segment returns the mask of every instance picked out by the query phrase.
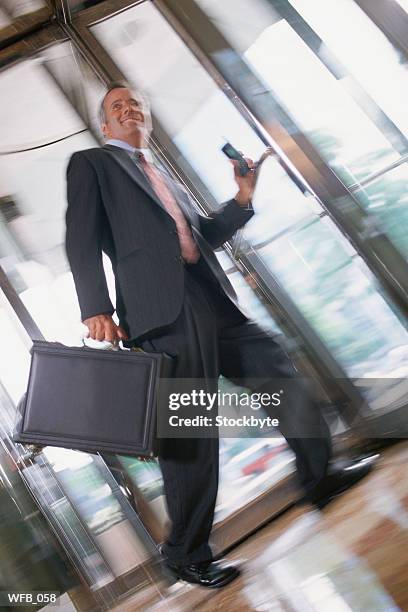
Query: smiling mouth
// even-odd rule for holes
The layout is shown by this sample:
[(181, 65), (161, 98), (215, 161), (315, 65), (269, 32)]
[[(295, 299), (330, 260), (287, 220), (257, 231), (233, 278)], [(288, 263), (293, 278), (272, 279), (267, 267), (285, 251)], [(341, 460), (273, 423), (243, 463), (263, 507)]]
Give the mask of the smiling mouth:
[(143, 115), (133, 115), (124, 119), (121, 123), (124, 123), (128, 121), (132, 121), (143, 122), (144, 120), (144, 119)]

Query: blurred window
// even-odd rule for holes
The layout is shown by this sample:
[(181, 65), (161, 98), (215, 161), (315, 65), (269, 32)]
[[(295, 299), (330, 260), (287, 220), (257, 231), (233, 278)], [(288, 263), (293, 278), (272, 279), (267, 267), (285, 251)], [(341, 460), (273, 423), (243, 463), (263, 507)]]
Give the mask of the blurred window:
[(2, 12), (7, 15), (9, 19), (14, 19), (33, 12), (46, 7), (47, 3), (43, 0), (2, 0)]
[[(3, 135), (0, 162), (2, 190), (0, 194), (0, 262), (19, 295), (47, 340), (64, 342), (69, 345), (80, 344), (83, 331), (76, 295), (63, 244), (65, 227), (65, 172), (68, 159), (74, 151), (95, 146), (95, 140), (53, 79), (68, 91), (79, 82), (85, 82), (84, 100), (75, 100), (91, 110), (89, 119), (93, 128), (97, 128), (97, 106), (102, 93), (99, 84), (82, 75), (68, 43), (51, 46), (41, 58), (28, 60), (2, 73), (1, 77), (4, 94), (0, 102), (0, 125)], [(131, 552), (120, 559), (112, 555), (111, 540), (127, 531), (123, 514), (109, 487), (98, 474), (89, 455), (48, 446), (44, 452), (75, 506), (106, 552), (118, 574), (135, 565), (143, 556), (143, 546), (133, 541), (136, 557)], [(280, 332), (268, 312), (227, 256), (220, 253), (221, 264), (227, 268), (238, 291), (249, 310), (268, 328)], [(142, 481), (135, 479), (164, 523), (166, 516), (163, 500), (161, 476), (156, 474), (150, 486), (152, 469), (135, 460), (136, 470)], [(25, 389), (29, 361), (28, 351), (24, 348), (14, 354), (15, 368), (4, 373), (5, 382), (16, 403)], [(231, 125), (225, 126), (228, 134), (236, 133), (235, 124), (241, 125), (243, 149), (250, 145), (256, 157), (264, 148), (233, 107), (229, 105)], [(224, 142), (219, 137), (215, 148), (223, 177), (219, 183), (221, 199), (234, 189), (231, 166), (218, 150), (218, 144)], [(206, 91), (222, 100), (211, 80), (200, 68), (198, 88), (203, 76)], [(105, 260), (105, 266), (114, 302), (114, 284), (109, 261)], [(9, 322), (5, 319), (4, 334), (16, 348), (19, 344), (10, 335)], [(215, 176), (209, 173), (208, 182), (216, 186), (217, 170)], [(193, 125), (186, 149), (197, 133)], [(201, 155), (195, 153), (196, 164), (202, 163)], [(22, 95), (16, 95), (21, 89), (21, 83), (25, 83)], [(179, 116), (179, 126), (186, 119)], [(265, 480), (264, 490), (271, 485)], [(133, 542), (131, 534), (126, 541)], [(288, 463), (292, 456), (288, 451)]]
[[(74, 151), (95, 146), (95, 141), (43, 65), (45, 58), (27, 60), (1, 73), (0, 127), (2, 134), (0, 165), (1, 186), (0, 191), (0, 263), (46, 339), (62, 341), (68, 344), (80, 344), (84, 331), (80, 318), (76, 295), (63, 244), (65, 231), (66, 189), (65, 173), (68, 159)], [(65, 62), (71, 51), (68, 43), (57, 50), (48, 51), (50, 64), (55, 68), (58, 62)]]
[(408, 13), (408, 0), (395, 0), (404, 10)]
[[(85, 329), (81, 323), (77, 299), (64, 248), (66, 196), (65, 179), (67, 161), (74, 151), (95, 146), (96, 142), (53, 79), (58, 78), (62, 86), (69, 86), (69, 70), (76, 67), (70, 44), (50, 48), (42, 58), (30, 59), (3, 72), (0, 76), (3, 94), (0, 103), (0, 125), (2, 133), (0, 164), (1, 189), (0, 198), (0, 264), (46, 339), (53, 341), (58, 340), (70, 345), (80, 344)], [(44, 452), (68, 497), (103, 549), (115, 574), (125, 573), (140, 563), (146, 554), (128, 522), (110, 487), (98, 471), (90, 455), (48, 446)], [(18, 331), (22, 324), (13, 325), (13, 315), (4, 299), (4, 308), (0, 308), (0, 330), (4, 341), (2, 345), (4, 354), (0, 356), (0, 379), (15, 404), (25, 391), (29, 367), (28, 338)], [(53, 516), (63, 513), (65, 522), (72, 522), (72, 508), (62, 497), (51, 509)], [(112, 552), (114, 541), (121, 538), (129, 544), (121, 559)], [(90, 82), (90, 98), (94, 103), (95, 111), (101, 92), (96, 82)], [(113, 298), (113, 278), (109, 261), (105, 259), (106, 269)], [(32, 469), (34, 488), (40, 472)], [(2, 421), (10, 432), (10, 419)], [(84, 562), (91, 562), (86, 552)], [(74, 72), (74, 78), (79, 79), (81, 75)], [(79, 534), (79, 526), (71, 525)], [(50, 483), (55, 481), (50, 471)]]
[[(291, 180), (274, 158), (269, 158), (262, 168), (254, 202), (257, 213), (244, 229), (244, 237), (276, 277), (350, 377), (393, 376), (398, 355), (398, 372), (402, 368), (408, 352), (406, 331), (381, 294), (377, 283), (362, 260), (312, 196), (304, 195)], [(153, 109), (171, 138), (218, 201), (233, 196), (234, 186), (230, 165), (219, 150), (226, 139), (255, 160), (265, 148), (262, 142), (151, 3), (144, 3), (90, 27), (126, 75), (149, 93)], [(326, 147), (334, 147), (337, 151), (333, 158), (353, 183), (356, 177), (349, 173), (364, 159), (374, 159), (369, 168), (357, 173), (362, 177), (399, 157), (380, 131), (358, 107), (287, 23), (274, 12), (269, 4), (258, 0), (250, 6), (240, 2), (240, 10), (233, 10), (231, 2), (221, 3), (199, 0), (219, 28), (226, 30), (230, 38), (237, 36), (237, 46), (264, 80), (272, 84), (308, 133), (315, 132)], [(155, 51), (160, 46), (163, 58), (158, 63)], [(251, 10), (250, 19), (245, 10)]]
[(217, 501), (215, 521), (221, 521), (240, 507), (246, 504), (268, 489), (278, 484), (280, 480), (291, 474), (294, 468), (294, 455), (289, 449), (283, 437), (269, 439), (237, 438), (221, 438), (220, 443), (220, 486)]
[[(4, 475), (3, 484), (10, 488), (10, 505), (6, 506), (6, 490), (2, 487), (0, 478), (1, 507), (3, 514), (0, 524), (4, 527), (0, 540), (3, 546), (7, 545), (7, 560), (0, 565), (8, 588), (18, 588), (18, 580), (27, 590), (42, 588), (54, 574), (60, 581), (60, 587), (53, 587), (53, 591), (68, 587), (73, 576), (61, 575), (61, 562), (54, 554), (50, 560), (53, 570), (36, 582), (44, 569), (41, 560), (52, 554), (48, 544), (43, 550), (37, 550), (38, 540), (29, 531), (39, 520), (34, 507), (29, 511), (29, 517), (24, 515), (22, 508), (27, 505), (27, 490), (16, 470), (16, 460), (26, 453), (21, 445), (12, 445), (10, 439), (16, 423), (16, 406), (26, 389), (30, 364), (29, 349), (32, 343), (1, 290), (0, 293), (0, 333), (2, 340), (0, 347), (0, 444), (0, 472)], [(71, 476), (78, 465), (82, 467), (92, 462), (92, 458), (84, 454), (48, 446), (33, 462), (28, 462), (28, 467), (21, 468), (38, 505), (53, 524), (59, 536), (68, 545), (68, 549), (80, 564), (86, 568), (84, 574), (98, 587), (113, 579), (78, 518), (75, 511), (58, 484), (50, 464), (54, 464), (56, 469), (68, 469)], [(92, 517), (95, 525), (100, 530), (117, 516), (117, 507), (112, 508), (112, 500), (102, 498), (98, 490), (95, 494), (80, 483), (71, 481), (71, 490), (76, 501), (80, 506), (81, 496), (99, 496), (100, 513)], [(49, 459), (50, 465), (44, 459), (44, 455)], [(22, 551), (25, 560), (22, 564)], [(12, 574), (7, 573), (12, 567)], [(9, 539), (8, 545), (5, 538)]]
[(35, 462), (24, 468), (24, 474), (39, 506), (66, 547), (70, 555), (85, 581), (95, 590), (113, 581), (114, 575), (102, 556), (80, 518), (81, 509), (75, 508), (61, 487), (52, 468), (46, 461), (45, 456), (39, 455)]
[[(408, 137), (408, 118), (405, 101), (408, 97), (408, 63), (402, 54), (390, 43), (386, 37), (353, 0), (290, 0), (290, 2), (320, 37), (328, 47), (370, 95), (378, 105), (403, 133)], [(400, 4), (407, 4), (407, 0), (401, 0)]]
[[(382, 171), (400, 159), (400, 155), (384, 134), (380, 108), (398, 129), (408, 137), (408, 116), (405, 102), (408, 97), (408, 62), (352, 0), (290, 0), (293, 6), (323, 41), (316, 55), (280, 14), (288, 1), (258, 0), (253, 4), (240, 3), (240, 11), (234, 10), (233, 1), (196, 0), (236, 50), (249, 64), (258, 77), (289, 114), (295, 123), (307, 136), (328, 164), (346, 185), (354, 189), (372, 174)], [(384, 183), (376, 183), (376, 189), (355, 192), (361, 206), (372, 214), (378, 225), (405, 257), (408, 249), (399, 236), (408, 232), (407, 217), (396, 203), (396, 199), (403, 199), (408, 187), (406, 179), (399, 179), (400, 194), (391, 193)], [(353, 76), (378, 107), (371, 106), (371, 114), (377, 117), (375, 124), (356, 102), (359, 93), (353, 91), (349, 76)], [(341, 76), (331, 74), (320, 59), (329, 50), (342, 64)], [(383, 211), (377, 211), (378, 201), (382, 201)], [(252, 24), (245, 29), (243, 23)]]
[[(31, 341), (25, 332), (4, 295), (2, 290), (0, 290), (0, 336), (2, 340), (0, 344), (0, 382), (7, 394), (15, 405), (16, 405), (25, 391), (28, 379), (30, 360), (29, 350), (31, 345)], [(0, 417), (3, 425), (9, 433), (14, 425), (14, 414), (10, 415), (9, 411), (2, 411)]]
[(44, 452), (65, 491), (92, 533), (98, 535), (118, 523), (125, 519), (119, 503), (115, 499), (109, 486), (103, 479), (94, 465), (92, 456), (82, 452), (52, 447), (47, 447)]
[(404, 256), (408, 261), (408, 242), (407, 238), (408, 220), (408, 165), (406, 162), (380, 175), (363, 186), (357, 186), (354, 193), (360, 202), (364, 204), (366, 209), (375, 217), (378, 224), (392, 240), (397, 248)]
[(279, 280), (309, 322), (318, 332), (349, 377), (354, 378), (364, 377), (369, 378), (403, 377), (407, 375), (408, 344), (406, 331), (378, 291), (376, 281), (358, 256), (341, 236), (331, 220), (325, 217), (297, 228), (258, 250), (258, 254)]
[[(238, 52), (242, 54), (257, 74), (291, 113), (295, 120), (316, 144), (328, 160), (349, 181), (373, 172), (398, 156), (389, 143), (347, 93), (347, 73), (340, 78), (335, 78), (281, 15), (288, 0), (258, 0), (253, 4), (240, 3), (240, 11), (233, 10), (234, 0), (218, 3), (213, 0), (197, 0), (197, 2)], [(291, 4), (324, 42), (318, 54), (324, 55), (325, 45), (373, 98), (396, 125), (404, 132), (408, 132), (408, 123), (404, 102), (408, 94), (408, 80), (407, 65), (401, 53), (396, 50), (353, 0), (290, 0)], [(244, 28), (243, 23), (251, 23), (250, 27)], [(345, 88), (338, 82), (344, 80)]]
[(349, 185), (365, 177), (369, 174), (398, 159), (399, 155), (379, 130), (344, 90), (338, 81), (325, 67), (285, 20), (281, 21), (266, 29), (248, 49), (244, 56), (266, 85), (289, 112), (299, 126), (306, 134), (345, 183)]
[[(219, 203), (235, 195), (236, 190), (231, 164), (220, 150), (228, 139), (235, 147), (256, 159), (264, 152), (265, 145), (222, 92), (151, 3), (146, 2), (91, 27), (92, 32), (104, 45), (128, 78), (148, 94), (153, 112), (181, 153), (179, 162), (182, 167), (184, 156)], [(273, 201), (282, 213), (273, 219), (269, 189), (259, 190), (259, 205), (261, 212), (251, 230), (258, 241), (273, 236), (294, 221), (317, 213), (309, 201), (291, 181), (275, 159), (270, 159), (267, 166), (272, 169), (270, 176), (266, 171), (264, 181), (270, 185), (274, 180), (282, 197), (273, 196)], [(241, 470), (232, 469), (227, 459), (222, 466), (224, 484), (217, 503), (216, 521), (237, 509), (251, 498), (270, 488), (271, 480), (264, 473), (261, 477), (256, 472), (244, 476)], [(220, 251), (219, 256), (221, 264), (228, 273), (243, 306), (265, 327), (277, 334), (279, 330), (265, 307), (255, 295), (228, 256)], [(148, 487), (151, 507), (160, 516), (164, 516), (160, 499), (162, 494), (149, 467), (133, 463), (132, 475), (139, 486)], [(278, 480), (293, 470), (291, 452), (287, 450), (286, 443), (281, 441), (282, 451)], [(294, 207), (288, 212), (278, 203), (292, 197)], [(247, 446), (256, 448), (257, 440), (248, 440)], [(242, 478), (246, 479), (245, 488), (237, 486)], [(161, 50), (158, 60), (157, 48)], [(230, 443), (223, 440), (222, 445)]]

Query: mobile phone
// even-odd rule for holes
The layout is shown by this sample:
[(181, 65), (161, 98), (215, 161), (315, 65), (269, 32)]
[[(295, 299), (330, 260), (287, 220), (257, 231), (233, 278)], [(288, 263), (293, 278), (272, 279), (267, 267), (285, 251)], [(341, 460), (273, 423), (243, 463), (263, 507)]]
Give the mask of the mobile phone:
[(245, 176), (250, 170), (249, 166), (242, 155), (228, 142), (221, 149), (224, 154), (230, 159), (238, 161), (238, 172), (241, 176)]

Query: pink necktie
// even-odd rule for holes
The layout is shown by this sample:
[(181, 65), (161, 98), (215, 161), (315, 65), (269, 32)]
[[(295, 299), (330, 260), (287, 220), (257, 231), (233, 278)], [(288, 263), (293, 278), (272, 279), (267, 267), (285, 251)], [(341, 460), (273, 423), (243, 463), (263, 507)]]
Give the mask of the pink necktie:
[(136, 156), (150, 182), (152, 187), (165, 208), (170, 215), (175, 220), (179, 240), (182, 258), (187, 263), (196, 263), (200, 257), (200, 253), (192, 235), (190, 228), (182, 212), (169, 189), (164, 178), (157, 168), (146, 160), (143, 154), (138, 152)]

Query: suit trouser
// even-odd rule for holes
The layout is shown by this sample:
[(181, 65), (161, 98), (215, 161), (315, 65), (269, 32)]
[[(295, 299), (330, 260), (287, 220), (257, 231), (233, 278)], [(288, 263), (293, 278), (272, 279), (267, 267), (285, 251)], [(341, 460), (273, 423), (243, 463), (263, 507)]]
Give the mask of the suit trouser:
[[(141, 346), (145, 350), (165, 351), (175, 357), (175, 378), (202, 378), (216, 380), (220, 374), (234, 381), (244, 382), (253, 387), (253, 380), (259, 378), (299, 378), (290, 360), (280, 346), (265, 332), (245, 317), (225, 296), (216, 284), (200, 273), (200, 266), (186, 266), (185, 296), (182, 310), (176, 321), (143, 341)], [(159, 462), (162, 472), (168, 511), (172, 524), (171, 531), (163, 551), (172, 561), (182, 564), (204, 561), (212, 558), (208, 541), (213, 521), (218, 485), (219, 446), (217, 438), (165, 438), (160, 443)], [(325, 474), (331, 451), (328, 428), (312, 400), (301, 389), (289, 413), (280, 417), (280, 429), (295, 454), (298, 475), (305, 489), (314, 486)], [(319, 432), (316, 438), (293, 438), (293, 423), (306, 418), (314, 423), (314, 430)], [(268, 384), (263, 383), (262, 391), (268, 391)]]

